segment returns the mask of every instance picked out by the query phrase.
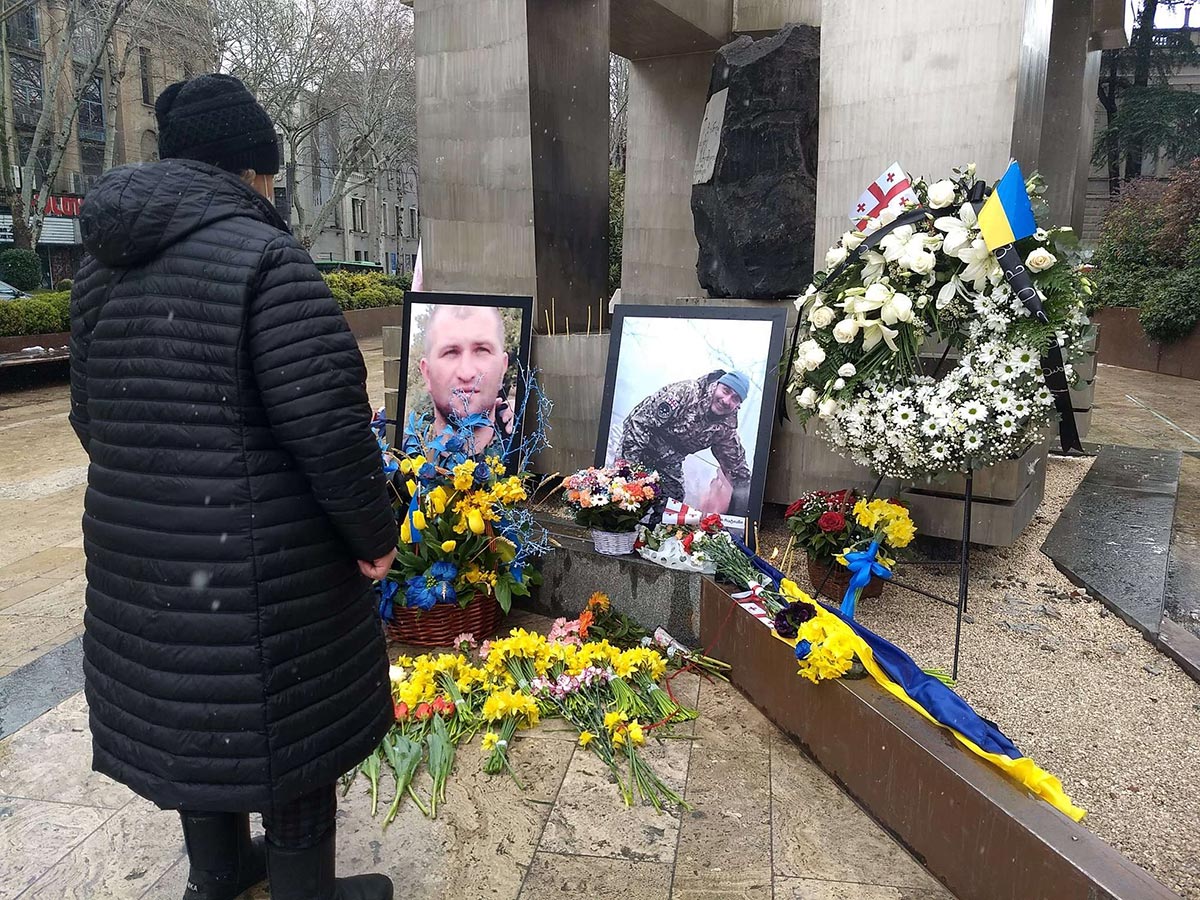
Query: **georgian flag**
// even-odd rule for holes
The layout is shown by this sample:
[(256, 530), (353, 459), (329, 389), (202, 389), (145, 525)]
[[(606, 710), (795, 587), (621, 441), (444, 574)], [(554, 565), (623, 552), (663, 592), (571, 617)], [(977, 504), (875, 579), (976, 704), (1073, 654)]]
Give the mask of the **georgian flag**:
[(849, 217), (860, 231), (866, 227), (868, 218), (876, 218), (885, 210), (891, 208), (901, 209), (902, 204), (918, 205), (919, 199), (912, 189), (908, 177), (899, 163), (894, 163), (870, 185), (850, 211)]

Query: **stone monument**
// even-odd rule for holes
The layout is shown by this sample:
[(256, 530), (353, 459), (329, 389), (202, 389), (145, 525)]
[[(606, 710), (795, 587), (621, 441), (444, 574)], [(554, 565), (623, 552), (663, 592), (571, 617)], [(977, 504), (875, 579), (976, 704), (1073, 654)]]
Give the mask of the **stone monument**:
[(816, 209), (820, 58), (820, 29), (804, 25), (789, 25), (775, 35), (756, 41), (745, 35), (719, 50), (713, 65), (707, 107), (698, 142), (691, 204), (699, 250), (696, 268), (698, 282), (713, 298), (776, 299), (801, 294), (813, 272), (813, 240)]

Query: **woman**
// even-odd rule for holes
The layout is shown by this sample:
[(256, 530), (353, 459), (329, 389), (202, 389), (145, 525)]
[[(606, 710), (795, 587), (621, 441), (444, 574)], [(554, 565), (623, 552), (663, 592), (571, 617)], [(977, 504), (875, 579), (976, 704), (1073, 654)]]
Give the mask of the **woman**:
[(397, 538), (364, 387), (365, 369), (355, 339), (311, 260), (268, 201), (280, 160), (272, 120), (237, 79), (206, 75), (167, 88), (156, 102), (161, 163), (113, 169), (89, 193), (80, 218), (87, 255), (75, 281), (71, 306), (71, 422), (91, 459), (83, 522), (88, 580), (84, 663), (96, 768), (164, 808), (180, 810), (190, 865), (187, 900), (230, 900), (264, 877), (263, 846), (250, 842), (247, 812), (262, 812), (273, 900), (391, 900), (392, 883), (382, 875), (334, 880), (335, 781), (373, 751), (392, 721), (385, 645), (371, 607), (371, 580), (387, 573)]

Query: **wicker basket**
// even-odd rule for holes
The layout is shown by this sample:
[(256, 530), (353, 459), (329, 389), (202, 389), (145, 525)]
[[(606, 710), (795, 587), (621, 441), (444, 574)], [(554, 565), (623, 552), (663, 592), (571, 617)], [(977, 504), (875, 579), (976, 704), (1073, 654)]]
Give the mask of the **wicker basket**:
[(632, 554), (637, 540), (637, 531), (615, 533), (592, 528), (591, 533), (596, 551), (602, 555), (617, 556)]
[[(825, 561), (815, 560), (809, 555), (807, 562), (809, 582), (814, 591), (828, 598), (841, 601), (848, 587), (850, 579), (850, 571), (835, 561)], [(873, 578), (862, 591), (861, 597), (874, 598), (882, 594), (885, 582), (879, 578)]]
[(421, 647), (450, 647), (457, 636), (469, 632), (480, 642), (493, 636), (504, 617), (501, 607), (491, 594), (478, 594), (462, 608), (457, 603), (438, 604), (428, 611), (399, 606), (395, 607), (392, 620), (385, 622), (385, 631), (389, 640)]

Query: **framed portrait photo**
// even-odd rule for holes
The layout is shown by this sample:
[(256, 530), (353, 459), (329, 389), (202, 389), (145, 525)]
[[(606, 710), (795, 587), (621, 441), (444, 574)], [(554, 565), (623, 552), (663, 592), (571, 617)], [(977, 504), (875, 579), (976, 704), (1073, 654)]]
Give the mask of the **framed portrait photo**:
[(470, 416), (481, 416), (474, 453), (496, 455), (499, 446), (510, 446), (524, 400), (524, 372), (528, 371), (532, 326), (532, 297), (432, 292), (409, 292), (406, 296), (403, 334), (397, 439), (402, 445), (404, 436), (411, 428), (419, 434), (441, 434), (453, 419), (461, 421)]
[(696, 510), (754, 521), (760, 518), (778, 386), (778, 366), (783, 353), (787, 310), (767, 308), (617, 305), (614, 316), (595, 464), (609, 465), (621, 458), (660, 472), (659, 511), (671, 499)]

